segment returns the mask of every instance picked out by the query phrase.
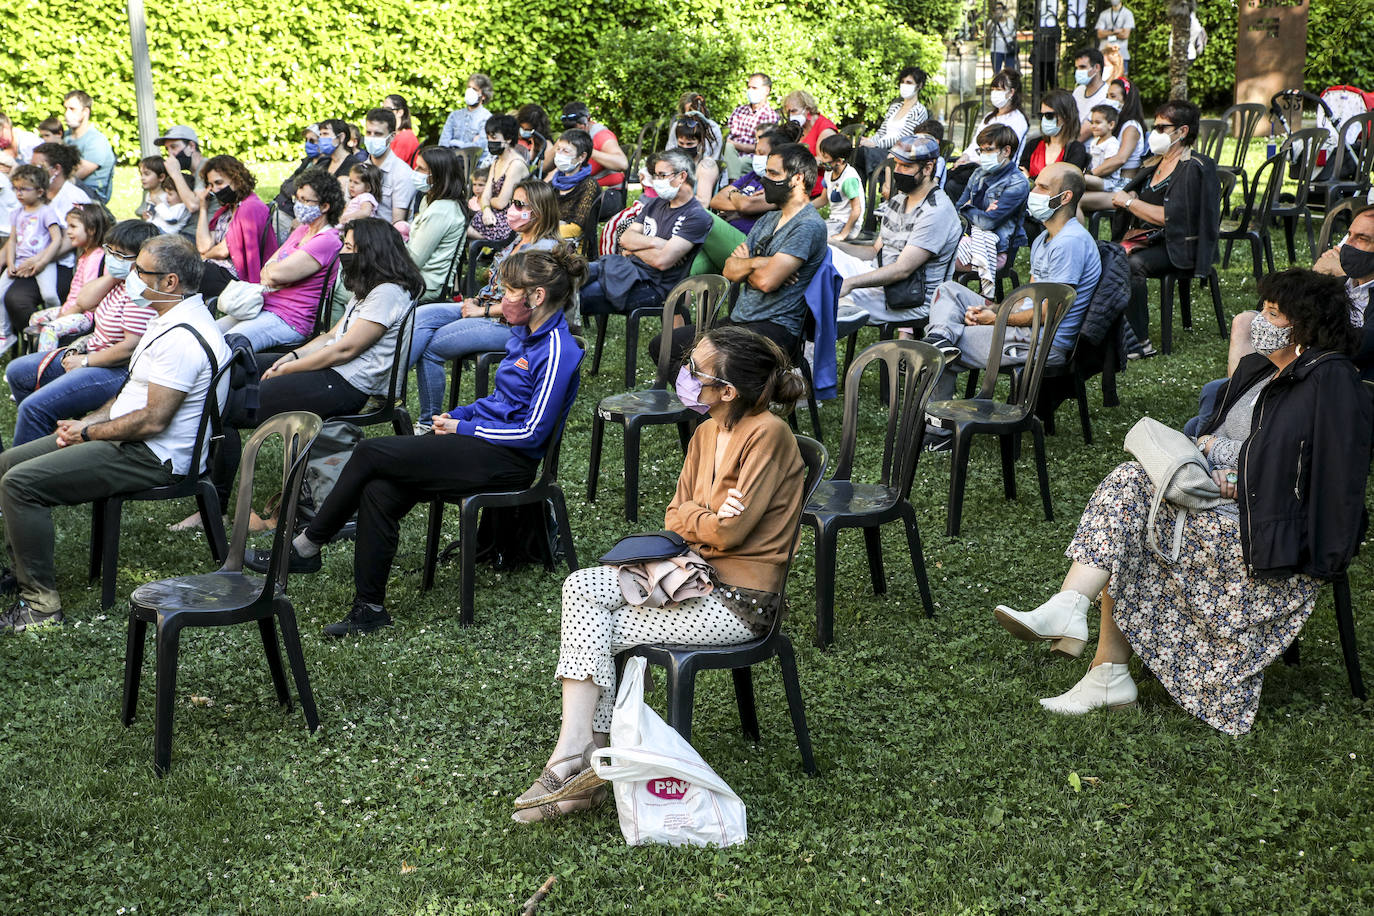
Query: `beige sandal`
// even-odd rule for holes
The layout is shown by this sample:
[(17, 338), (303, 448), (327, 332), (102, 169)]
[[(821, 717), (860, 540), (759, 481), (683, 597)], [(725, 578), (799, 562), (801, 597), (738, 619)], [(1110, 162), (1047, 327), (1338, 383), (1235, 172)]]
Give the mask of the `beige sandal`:
[[(559, 759), (543, 769), (539, 780), (514, 801), (516, 811), (555, 804), (560, 801), (583, 797), (589, 797), (592, 791), (606, 784), (606, 780), (598, 777), (588, 761), (596, 745), (591, 745), (580, 755), (572, 755)], [(566, 777), (559, 777), (552, 768), (573, 760), (580, 760), (584, 765), (582, 769)], [(549, 791), (534, 795), (529, 794), (538, 786)]]
[[(512, 814), (512, 820), (518, 823), (528, 824), (551, 820), (581, 811), (588, 811), (602, 804), (606, 799), (608, 791), (605, 785), (600, 785), (580, 794), (566, 796), (555, 802), (546, 802), (533, 806), (521, 808)], [(540, 816), (526, 818), (521, 815), (537, 809)], [(562, 805), (572, 803), (570, 807), (562, 807)]]

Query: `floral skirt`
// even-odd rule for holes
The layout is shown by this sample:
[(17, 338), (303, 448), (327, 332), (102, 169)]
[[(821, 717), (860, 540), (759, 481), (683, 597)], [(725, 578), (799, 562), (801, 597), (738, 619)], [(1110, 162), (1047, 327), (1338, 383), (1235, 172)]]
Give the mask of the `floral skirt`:
[[(1280, 579), (1251, 579), (1243, 559), (1238, 519), (1216, 509), (1189, 513), (1184, 530), (1179, 561), (1171, 566), (1147, 548), (1144, 535), (1154, 486), (1140, 463), (1124, 462), (1103, 480), (1090, 500), (1066, 554), (1071, 560), (1111, 572), (1109, 591), (1114, 601), (1113, 619), (1135, 651), (1181, 707), (1227, 735), (1240, 735), (1250, 731), (1258, 706), (1264, 670), (1296, 639), (1314, 606), (1321, 580), (1299, 574)], [(1163, 507), (1156, 521), (1159, 544), (1172, 544), (1174, 513)]]

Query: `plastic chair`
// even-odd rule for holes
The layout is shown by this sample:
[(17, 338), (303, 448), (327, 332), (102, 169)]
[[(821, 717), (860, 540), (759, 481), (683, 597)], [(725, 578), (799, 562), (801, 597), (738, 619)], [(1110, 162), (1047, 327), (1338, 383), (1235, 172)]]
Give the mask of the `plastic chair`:
[[(478, 492), (460, 497), (436, 497), (430, 503), (422, 583), (422, 590), (432, 590), (438, 558), (444, 506), (450, 503), (458, 505), (460, 513), (460, 624), (465, 627), (474, 625), (475, 575), (478, 524), (481, 509), (515, 507), (525, 505), (550, 505), (553, 510), (565, 559), (571, 572), (579, 568), (563, 491), (557, 481), (558, 467), (567, 416), (566, 412), (551, 436), (545, 452), (540, 475), (531, 486), (520, 490)], [(582, 349), (585, 359), (585, 343), (579, 338), (574, 338)], [(550, 557), (557, 552), (551, 548)]]
[[(627, 658), (640, 656), (666, 670), (668, 702), (668, 724), (690, 743), (696, 672), (704, 670), (730, 669), (733, 675), (737, 704), (744, 733), (755, 743), (761, 740), (752, 676), (752, 666), (774, 657), (778, 658), (804, 772), (814, 776), (817, 772), (810, 741), (792, 643), (781, 628), (787, 609), (785, 597), (787, 575), (795, 552), (796, 540), (789, 556), (777, 613), (767, 633), (756, 640), (732, 646), (699, 646), (672, 644), (639, 645), (625, 650), (616, 656), (617, 675), (621, 675)], [(797, 441), (806, 469), (802, 500), (808, 501), (825, 470), (828, 455), (820, 442), (798, 435)]]
[[(290, 700), (275, 627), (279, 625), (307, 725), (313, 733), (319, 722), (302, 652), (293, 606), (286, 595), (290, 531), (294, 530), (298, 498), (310, 450), (323, 422), (317, 415), (298, 411), (276, 415), (259, 426), (244, 448), (231, 544), (221, 569), (214, 573), (165, 579), (140, 586), (131, 596), (127, 639), (121, 720), (126, 727), (134, 721), (147, 626), (155, 626), (156, 680), (155, 690), (154, 761), (157, 774), (164, 775), (170, 767), (180, 631), (188, 627), (222, 627), (257, 621), (279, 703), (289, 708)], [(262, 443), (272, 435), (281, 435), (284, 444), (282, 490), (286, 497), (274, 539), (267, 578), (243, 572), (243, 558), (248, 535), (255, 467)]]
[(336, 256), (335, 260), (324, 266), (325, 282), (321, 288), (316, 310), (316, 318), (314, 327), (313, 336), (317, 336), (326, 332), (333, 325), (332, 314), (335, 285), (340, 267)]
[(1214, 161), (1218, 159), (1228, 128), (1224, 120), (1205, 118), (1199, 120), (1197, 136), (1193, 148), (1198, 152)]
[(620, 423), (624, 429), (624, 446), (625, 512), (628, 521), (637, 521), (639, 497), (639, 445), (642, 426), (677, 424), (682, 448), (685, 454), (698, 415), (682, 405), (671, 385), (676, 368), (671, 362), (672, 352), (670, 337), (674, 314), (686, 309), (695, 298), (695, 326), (700, 333), (710, 327), (719, 306), (728, 292), (729, 282), (719, 275), (703, 274), (683, 280), (672, 290), (662, 306), (664, 334), (659, 350), (657, 370), (654, 385), (648, 389), (607, 396), (599, 402), (593, 417), (587, 485), (587, 500), (594, 501), (597, 489), (605, 422)]
[[(1374, 112), (1367, 112), (1351, 118), (1340, 125), (1339, 134), (1342, 142), (1337, 143), (1327, 179), (1313, 181), (1311, 189), (1317, 205), (1324, 210), (1330, 209), (1341, 197), (1365, 197), (1371, 187), (1371, 173), (1374, 169)], [(1353, 173), (1348, 179), (1339, 177), (1347, 170)]]
[(1216, 161), (1218, 170), (1231, 172), (1240, 179), (1243, 193), (1249, 194), (1250, 183), (1245, 163), (1258, 123), (1268, 112), (1267, 107), (1260, 103), (1240, 103), (1231, 106), (1222, 113), (1220, 120), (1229, 125), (1234, 120), (1234, 128), (1230, 133), (1236, 140), (1230, 163), (1223, 164), (1226, 136), (1225, 134), (1218, 143)]
[[(1054, 283), (1033, 283), (1013, 291), (998, 307), (987, 370), (977, 398), (931, 402), (925, 413), (954, 429), (946, 533), (950, 538), (959, 535), (970, 448), (974, 434), (994, 434), (1000, 438), (1005, 497), (1010, 500), (1016, 498), (1015, 457), (1021, 434), (1029, 429), (1033, 436), (1036, 466), (1046, 521), (1053, 518), (1042, 420), (1035, 413), (1055, 331), (1077, 295), (1070, 285)], [(1002, 356), (1007, 320), (1015, 306), (1028, 297), (1034, 303), (1029, 341), (1025, 343), (1030, 371), (1022, 376), (1007, 404), (993, 400)]]
[[(1371, 206), (1364, 200), (1357, 198), (1348, 198), (1338, 202), (1328, 209), (1323, 221), (1318, 238), (1317, 255), (1319, 256), (1331, 248), (1348, 229), (1354, 217)], [(1342, 227), (1338, 236), (1336, 228), (1339, 224)]]
[(1324, 128), (1309, 128), (1292, 133), (1283, 144), (1279, 154), (1287, 153), (1299, 146), (1296, 163), (1290, 168), (1290, 176), (1296, 182), (1292, 201), (1284, 201), (1280, 196), (1274, 199), (1268, 212), (1270, 219), (1281, 219), (1284, 225), (1288, 256), (1290, 265), (1296, 262), (1294, 239), (1297, 221), (1300, 217), (1304, 220), (1307, 233), (1310, 252), (1315, 259), (1315, 242), (1312, 213), (1308, 203), (1312, 181), (1316, 171), (1318, 154), (1324, 140), (1329, 136)]
[(92, 503), (92, 527), (89, 558), (89, 579), (101, 579), (101, 608), (106, 611), (114, 605), (123, 505), (130, 501), (154, 501), (195, 497), (212, 558), (216, 562), (224, 562), (227, 546), (218, 494), (210, 470), (214, 465), (214, 453), (219, 444), (218, 422), (212, 417), (212, 410), (218, 408), (222, 415), (225, 405), (212, 403), (216, 399), (210, 396), (238, 362), (249, 368), (255, 365), (252, 352), (240, 346), (232, 352), (230, 358), (213, 374), (204, 404), (192, 451), (193, 468), (204, 455), (206, 471), (202, 473), (189, 473), (181, 480), (168, 485), (97, 500)]
[(865, 201), (866, 207), (860, 231), (851, 241), (851, 243), (871, 243), (877, 238), (880, 222), (879, 207), (885, 202), (881, 191), (890, 184), (890, 177), (893, 171), (894, 160), (888, 158), (870, 174), (865, 190)]
[[(937, 349), (917, 340), (880, 341), (862, 352), (847, 374), (844, 389), (844, 415), (840, 455), (833, 477), (819, 484), (801, 519), (816, 530), (816, 645), (822, 648), (832, 643), (838, 534), (845, 528), (863, 528), (874, 594), (886, 592), (880, 533), (881, 526), (900, 519), (904, 524), (910, 556), (927, 617), (934, 615), (917, 520), (909, 496), (923, 445), (926, 408), (931, 391), (944, 366), (945, 358)], [(864, 370), (875, 361), (895, 396), (889, 398), (878, 482), (864, 483), (853, 480), (853, 467), (858, 437), (860, 383)]]
[[(1285, 157), (1280, 153), (1270, 158), (1257, 169), (1245, 195), (1243, 206), (1233, 211), (1236, 221), (1234, 225), (1221, 224), (1218, 241), (1226, 241), (1222, 267), (1228, 269), (1233, 245), (1237, 240), (1249, 244), (1252, 261), (1252, 269), (1257, 283), (1263, 275), (1266, 261), (1270, 272), (1275, 271), (1269, 220), (1265, 216), (1271, 209), (1282, 182)], [(1218, 177), (1222, 184), (1223, 194), (1227, 194), (1228, 183), (1232, 190), (1237, 176), (1234, 172), (1218, 170)]]
[(389, 373), (387, 395), (370, 397), (359, 414), (332, 417), (331, 422), (347, 422), (363, 427), (390, 422), (396, 435), (412, 435), (413, 425), (407, 404), (407, 385), (409, 374), (407, 370), (412, 341), (414, 320), (417, 304), (413, 299), (399, 326), (392, 366)]
[(978, 122), (977, 116), (982, 109), (982, 102), (978, 99), (971, 99), (961, 103), (953, 108), (948, 119), (949, 133), (953, 135), (956, 122), (962, 131), (961, 139), (957, 144), (957, 151), (961, 152), (969, 147), (975, 135)]

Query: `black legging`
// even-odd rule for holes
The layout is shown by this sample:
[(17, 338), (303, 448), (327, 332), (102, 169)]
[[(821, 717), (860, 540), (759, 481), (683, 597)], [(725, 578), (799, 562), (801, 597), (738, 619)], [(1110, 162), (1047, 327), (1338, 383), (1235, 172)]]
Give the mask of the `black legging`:
[[(15, 333), (28, 326), (30, 319), (35, 312), (45, 307), (35, 277), (15, 277), (5, 296), (4, 305), (8, 313), (12, 328)], [(73, 273), (73, 268), (58, 265), (57, 270), (57, 290), (59, 299), (64, 301), (69, 294)]]
[[(743, 322), (734, 322), (727, 317), (716, 322), (714, 327), (729, 326), (738, 326), (752, 331), (777, 343), (789, 359), (795, 361), (799, 356), (799, 343), (798, 336), (779, 324), (767, 321)], [(679, 365), (684, 363), (696, 340), (696, 327), (689, 324), (672, 330), (671, 338), (672, 352), (670, 356), (670, 365)], [(648, 352), (652, 360), (657, 364), (661, 334), (652, 338), (648, 345)]]
[(379, 605), (384, 604), (388, 576), (398, 545), (400, 520), (418, 503), (440, 496), (456, 497), (488, 489), (524, 488), (532, 482), (539, 460), (513, 449), (473, 436), (453, 434), (436, 434), (420, 436), (396, 436), (365, 439), (358, 444), (330, 493), (304, 533), (314, 543), (325, 544), (356, 514), (358, 518), (354, 557), (355, 594), (358, 600)]
[[(326, 419), (358, 413), (365, 404), (369, 395), (353, 387), (335, 369), (325, 369), (273, 377), (260, 384), (257, 417), (259, 422), (281, 413), (294, 410), (306, 410)], [(212, 477), (218, 491), (222, 507), (227, 507), (231, 489), (237, 474), (241, 456), (241, 440), (238, 428), (226, 425), (223, 430), (224, 438), (218, 450)], [(259, 367), (265, 371), (275, 360), (264, 359), (274, 354), (258, 354)]]
[(1161, 277), (1169, 273), (1182, 269), (1170, 260), (1166, 245), (1162, 240), (1156, 244), (1133, 252), (1129, 257), (1132, 274), (1131, 283), (1131, 301), (1126, 316), (1137, 337), (1143, 342), (1149, 339), (1149, 327), (1150, 321), (1147, 280)]

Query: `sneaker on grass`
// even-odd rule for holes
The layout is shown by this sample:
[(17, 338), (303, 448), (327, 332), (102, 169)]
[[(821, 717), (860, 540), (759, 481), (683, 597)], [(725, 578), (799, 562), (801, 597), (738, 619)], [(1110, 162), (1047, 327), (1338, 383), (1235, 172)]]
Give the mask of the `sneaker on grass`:
[(22, 600), (18, 600), (7, 612), (0, 616), (0, 632), (20, 633), (45, 627), (62, 624), (64, 619), (61, 609), (50, 613), (43, 613), (35, 610)]

